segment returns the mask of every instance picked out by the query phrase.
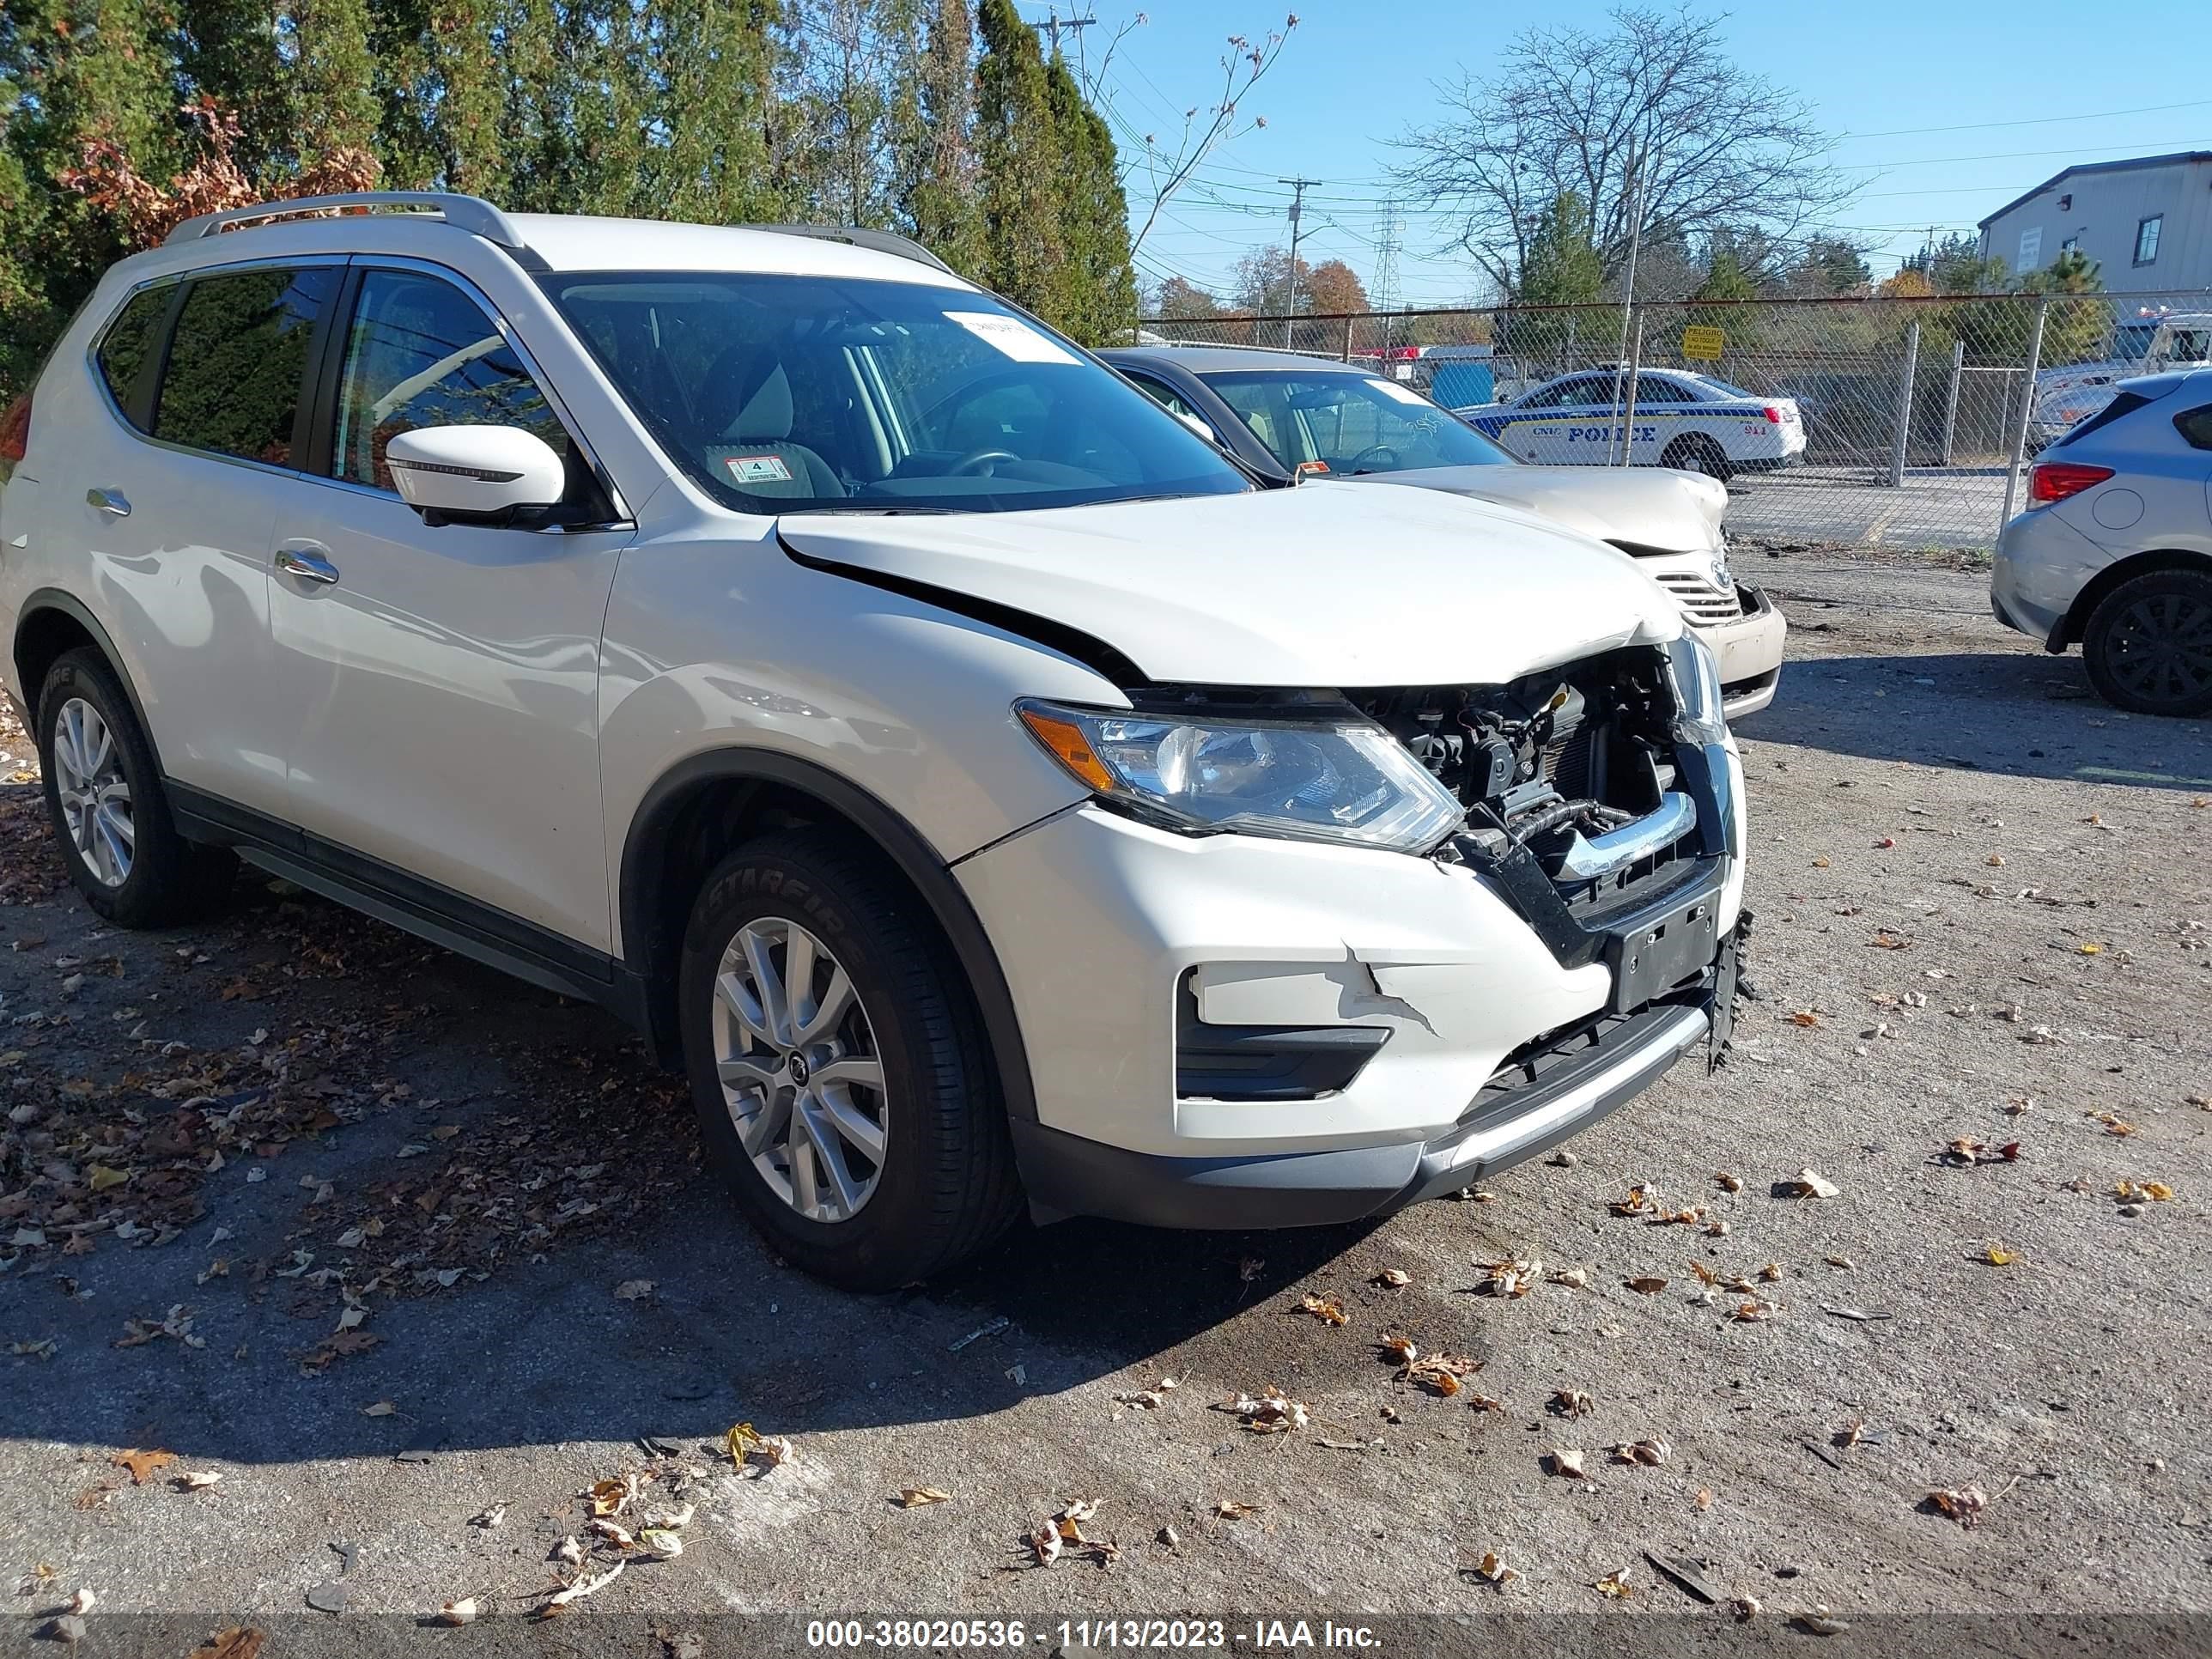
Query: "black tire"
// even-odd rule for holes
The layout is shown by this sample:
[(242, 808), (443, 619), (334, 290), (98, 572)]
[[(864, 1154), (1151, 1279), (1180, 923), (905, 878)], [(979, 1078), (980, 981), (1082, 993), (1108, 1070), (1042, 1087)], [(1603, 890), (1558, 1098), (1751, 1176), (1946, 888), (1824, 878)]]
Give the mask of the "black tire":
[[(72, 879), (91, 909), (117, 925), (135, 929), (167, 927), (206, 915), (229, 892), (237, 866), (231, 851), (188, 842), (176, 830), (167, 807), (159, 765), (112, 669), (97, 651), (82, 648), (64, 653), (51, 667), (36, 700), (39, 749), (49, 817)], [(128, 795), (128, 814), (132, 828), (128, 872), (118, 884), (103, 879), (78, 843), (65, 811), (55, 746), (64, 712), (78, 702), (88, 706), (105, 727)]]
[[(883, 1291), (921, 1281), (974, 1255), (1015, 1218), (1020, 1196), (1004, 1113), (969, 991), (949, 948), (927, 922), (912, 920), (915, 900), (876, 872), (881, 860), (857, 839), (823, 831), (790, 831), (769, 836), (736, 849), (710, 874), (692, 908), (679, 966), (678, 998), (687, 1074), (708, 1154), (742, 1210), (778, 1252), (811, 1274), (853, 1291)], [(882, 1157), (872, 1193), (842, 1220), (802, 1215), (747, 1154), (719, 1077), (715, 1031), (716, 979), (725, 952), (746, 925), (764, 919), (802, 925), (848, 975), (882, 1073)]]
[(1723, 451), (1711, 437), (1698, 434), (1685, 434), (1671, 442), (1661, 458), (1662, 466), (1700, 473), (1725, 483), (1734, 471)]
[(2172, 717), (2201, 716), (2212, 712), (2212, 571), (2197, 568), (2169, 568), (2149, 572), (2118, 584), (2094, 610), (2081, 635), (2084, 658), (2093, 685), (2106, 702), (2128, 712)]

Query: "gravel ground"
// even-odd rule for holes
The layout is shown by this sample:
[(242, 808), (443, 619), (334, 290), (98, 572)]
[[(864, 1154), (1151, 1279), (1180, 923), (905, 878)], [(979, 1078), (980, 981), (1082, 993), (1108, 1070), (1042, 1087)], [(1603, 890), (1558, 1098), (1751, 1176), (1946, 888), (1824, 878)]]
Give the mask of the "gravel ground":
[[(2204, 1425), (2212, 1074), (2212, 730), (2119, 716), (2090, 698), (2078, 659), (2051, 659), (1987, 619), (1980, 574), (1905, 559), (1747, 553), (1794, 623), (1782, 701), (1741, 728), (1751, 785), (1756, 1003), (1717, 1077), (1686, 1066), (1553, 1161), (1377, 1224), (1293, 1235), (1170, 1235), (1083, 1222), (1018, 1234), (957, 1279), (864, 1299), (823, 1290), (770, 1258), (702, 1174), (681, 1100), (611, 1022), (303, 896), (256, 881), (223, 919), (167, 935), (104, 932), (63, 881), (18, 730), (0, 738), (0, 1568), (26, 1620), (89, 1589), (101, 1608), (272, 1620), (342, 1588), (350, 1612), (420, 1614), (474, 1595), (489, 1614), (527, 1612), (561, 1583), (548, 1552), (587, 1528), (593, 1482), (647, 1474), (618, 1522), (691, 1505), (681, 1558), (635, 1563), (589, 1604), (624, 1640), (716, 1611), (1072, 1613), (1268, 1607), (1392, 1612), (1694, 1607), (1643, 1555), (1692, 1560), (1719, 1597), (1754, 1596), (1767, 1611), (2207, 1610), (2212, 1594), (2212, 1440)], [(1481, 1362), (1449, 1398), (1398, 1379), (1385, 1334)], [(1217, 1402), (1274, 1385), (1305, 1406), (1304, 1428), (1255, 1434)], [(1036, 1570), (1030, 1531), (1073, 1498), (1098, 1502), (1081, 1546)], [(724, 1437), (741, 1420), (791, 1442), (786, 1462), (733, 1468)], [(1531, 1294), (1484, 1295), (1485, 1262), (1541, 1260)], [(1928, 1494), (1975, 1488), (1987, 1498), (1977, 1525), (1945, 1516)], [(1656, 1466), (1608, 1455), (1639, 1440), (1666, 1443)], [(1476, 1571), (1490, 1553), (1520, 1575), (1500, 1591)], [(1553, 1449), (1582, 1452), (1586, 1480), (1553, 1473)], [(1340, 1328), (1301, 1310), (1310, 1294), (1341, 1304)], [(1117, 1399), (1176, 1379), (1156, 1408)], [(1793, 1194), (1808, 1169), (1837, 1195)]]

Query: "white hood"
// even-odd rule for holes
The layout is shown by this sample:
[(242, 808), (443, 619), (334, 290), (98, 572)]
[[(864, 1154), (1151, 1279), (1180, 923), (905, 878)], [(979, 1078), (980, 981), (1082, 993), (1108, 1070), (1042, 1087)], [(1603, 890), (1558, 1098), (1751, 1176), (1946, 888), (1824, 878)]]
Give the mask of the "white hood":
[(1728, 501), (1725, 485), (1705, 476), (1668, 469), (1625, 469), (1579, 466), (1490, 465), (1435, 468), (1364, 475), (1361, 483), (1402, 484), (1452, 492), (1523, 509), (1597, 539), (1669, 552), (1710, 552), (1721, 547), (1721, 522)]
[(1056, 623), (1109, 644), (1153, 680), (1285, 688), (1496, 683), (1625, 644), (1664, 642), (1682, 632), (1681, 615), (1664, 591), (1609, 548), (1511, 508), (1437, 492), (1380, 490), (1322, 482), (1261, 493), (1024, 512), (921, 516), (791, 514), (779, 523), (787, 546), (810, 561), (900, 579)]

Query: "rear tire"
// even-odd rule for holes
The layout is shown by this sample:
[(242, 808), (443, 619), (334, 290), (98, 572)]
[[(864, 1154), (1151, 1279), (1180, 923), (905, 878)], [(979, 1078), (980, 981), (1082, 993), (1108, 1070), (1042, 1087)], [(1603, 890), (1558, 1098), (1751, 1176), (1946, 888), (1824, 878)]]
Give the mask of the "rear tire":
[(969, 991), (949, 948), (931, 931), (908, 920), (915, 902), (877, 872), (881, 860), (862, 842), (831, 833), (797, 830), (769, 836), (734, 850), (709, 876), (694, 906), (679, 963), (678, 999), (687, 1073), (709, 1156), (741, 1208), (776, 1250), (810, 1273), (850, 1290), (880, 1292), (922, 1280), (975, 1254), (1014, 1218), (1019, 1201), (1011, 1143)]
[(48, 812), (72, 880), (94, 913), (120, 926), (136, 929), (165, 927), (205, 915), (221, 902), (232, 886), (238, 862), (230, 850), (190, 843), (176, 830), (166, 801), (160, 768), (113, 671), (99, 653), (82, 647), (64, 653), (52, 665), (37, 699), (38, 739)]
[(2096, 605), (2081, 635), (2084, 658), (2093, 685), (2107, 702), (2129, 712), (2169, 717), (2201, 716), (2212, 712), (2212, 572), (2190, 568), (2155, 570), (2119, 584)]
[(1708, 435), (1689, 434), (1674, 440), (1662, 456), (1662, 466), (1700, 473), (1724, 483), (1734, 471), (1720, 446)]

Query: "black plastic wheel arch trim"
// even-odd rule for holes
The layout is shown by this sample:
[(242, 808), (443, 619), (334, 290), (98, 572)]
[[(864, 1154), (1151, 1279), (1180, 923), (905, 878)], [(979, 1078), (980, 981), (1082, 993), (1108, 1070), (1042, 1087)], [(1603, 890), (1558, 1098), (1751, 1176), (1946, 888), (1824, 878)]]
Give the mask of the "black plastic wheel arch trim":
[(684, 797), (702, 782), (726, 781), (775, 784), (812, 797), (854, 825), (880, 849), (922, 898), (959, 963), (980, 1012), (1006, 1109), (1011, 1119), (1034, 1121), (1037, 1114), (1034, 1086), (1013, 999), (995, 949), (952, 870), (906, 820), (880, 799), (826, 769), (800, 758), (761, 750), (725, 749), (693, 757), (669, 769), (648, 791), (632, 821), (621, 853), (619, 900), (624, 963), (630, 975), (649, 989), (647, 1034), (659, 1054), (677, 1042), (672, 984), (653, 967), (672, 942), (657, 938), (648, 878)]

